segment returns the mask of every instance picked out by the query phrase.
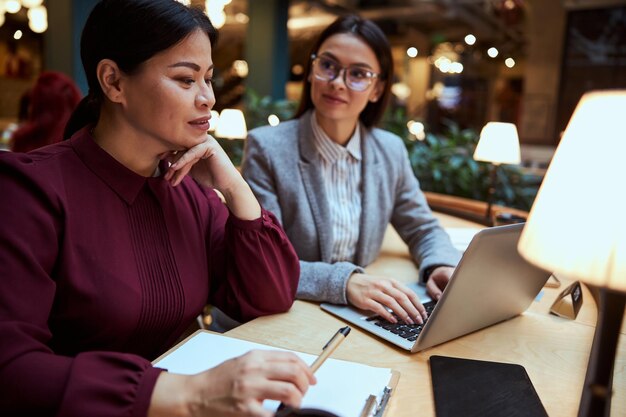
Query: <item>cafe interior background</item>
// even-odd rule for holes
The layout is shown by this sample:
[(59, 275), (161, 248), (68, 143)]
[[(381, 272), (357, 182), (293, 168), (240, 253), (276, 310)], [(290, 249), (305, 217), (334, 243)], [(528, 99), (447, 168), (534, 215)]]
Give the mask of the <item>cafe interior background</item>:
[[(213, 132), (237, 164), (240, 160), (246, 128), (279, 123), (293, 114), (302, 86), (302, 73), (309, 56), (311, 44), (321, 30), (341, 14), (357, 13), (378, 23), (392, 44), (395, 67), (392, 102), (381, 126), (404, 138), (415, 173), (429, 196), (452, 196), (460, 201), (482, 201), (493, 199), (493, 203), (523, 211), (529, 210), (555, 149), (579, 99), (585, 92), (598, 89), (626, 88), (626, 0), (205, 0), (181, 1), (205, 8), (215, 26), (219, 28), (220, 38), (212, 56), (216, 66), (216, 117), (242, 113), (245, 119), (222, 124)], [(20, 97), (44, 70), (62, 71), (73, 78), (85, 94), (86, 84), (80, 61), (79, 45), (81, 28), (96, 0), (0, 0), (0, 129), (3, 133), (1, 146), (7, 147), (10, 129), (16, 124)], [(520, 163), (503, 165), (496, 171), (495, 194), (490, 195), (492, 163), (473, 159), (482, 128), (491, 121), (512, 123), (516, 127), (521, 147)]]

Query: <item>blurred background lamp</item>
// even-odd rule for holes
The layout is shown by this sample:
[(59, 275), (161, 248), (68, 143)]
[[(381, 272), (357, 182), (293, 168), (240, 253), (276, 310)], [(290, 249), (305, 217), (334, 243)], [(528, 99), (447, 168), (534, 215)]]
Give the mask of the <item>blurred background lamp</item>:
[(519, 140), (517, 130), (514, 124), (510, 123), (494, 122), (489, 122), (483, 128), (481, 132), (479, 142), (474, 153), (473, 158), (477, 161), (490, 162), (490, 178), (487, 199), (486, 221), (488, 225), (493, 225), (492, 210), (493, 198), (496, 190), (497, 180), (497, 169), (500, 164), (519, 164), (521, 160)]
[(519, 252), (530, 262), (547, 270), (599, 287), (598, 318), (579, 409), (579, 416), (609, 416), (614, 360), (626, 299), (626, 218), (624, 211), (626, 196), (622, 189), (626, 171), (624, 156), (626, 152), (626, 90), (589, 92), (583, 96), (575, 110), (557, 149), (540, 188), (519, 242)]
[(219, 117), (219, 123), (218, 123), (214, 134), (219, 137), (231, 139), (245, 139), (247, 136), (247, 129), (243, 111), (236, 109), (223, 109)]
[(220, 117), (218, 112), (215, 110), (211, 110), (211, 118), (209, 124), (209, 132), (214, 132), (219, 122)]
[(278, 116), (274, 114), (270, 114), (268, 117), (268, 122), (270, 126), (277, 126), (280, 122), (280, 120)]

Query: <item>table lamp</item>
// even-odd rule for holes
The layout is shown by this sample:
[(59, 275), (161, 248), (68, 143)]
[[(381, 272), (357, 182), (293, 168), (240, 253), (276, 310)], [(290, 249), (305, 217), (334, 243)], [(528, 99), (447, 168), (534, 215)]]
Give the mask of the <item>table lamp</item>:
[(487, 200), (486, 220), (488, 225), (493, 225), (492, 214), (492, 205), (497, 183), (497, 169), (500, 164), (519, 164), (521, 159), (519, 140), (516, 127), (513, 123), (492, 122), (488, 122), (483, 128), (481, 132), (479, 142), (474, 153), (473, 158), (478, 161), (490, 162), (490, 179)]
[(231, 139), (245, 139), (247, 136), (247, 129), (245, 119), (242, 111), (237, 109), (223, 109), (219, 117), (219, 123), (218, 123), (214, 134), (219, 137)]
[(520, 239), (518, 248), (522, 256), (532, 263), (549, 271), (594, 285), (599, 288), (598, 318), (579, 409), (579, 416), (609, 416), (613, 367), (626, 298), (626, 218), (624, 211), (626, 196), (622, 188), (626, 172), (626, 90), (608, 90), (588, 93), (582, 97), (568, 125), (545, 176)]

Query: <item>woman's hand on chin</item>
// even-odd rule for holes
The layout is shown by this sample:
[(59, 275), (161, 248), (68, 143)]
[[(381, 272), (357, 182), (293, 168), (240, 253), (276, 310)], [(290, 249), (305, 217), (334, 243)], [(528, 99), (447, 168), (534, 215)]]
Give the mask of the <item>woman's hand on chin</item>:
[(222, 192), (230, 188), (241, 180), (241, 176), (217, 141), (212, 136), (208, 135), (205, 141), (186, 150), (178, 151), (171, 151), (161, 155), (172, 164), (171, 165), (164, 178), (174, 186), (178, 185), (188, 173), (199, 182), (206, 186), (217, 189)]
[(207, 134), (207, 140), (185, 151), (180, 151), (175, 154), (171, 153), (166, 158), (172, 163), (164, 178), (174, 186), (178, 185), (188, 173), (198, 182), (208, 187), (218, 190), (223, 196), (231, 212), (241, 219), (250, 220), (259, 218), (261, 214), (261, 208), (250, 188), (217, 141), (211, 136)]

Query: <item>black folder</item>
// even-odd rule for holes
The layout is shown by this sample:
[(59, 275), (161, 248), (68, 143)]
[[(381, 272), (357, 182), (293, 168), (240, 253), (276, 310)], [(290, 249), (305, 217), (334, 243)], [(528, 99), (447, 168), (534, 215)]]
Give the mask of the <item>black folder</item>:
[(523, 366), (515, 364), (475, 360), (434, 355), (430, 359), (430, 367), (434, 397), (435, 408), (437, 417), (477, 416), (484, 417), (523, 417), (548, 416)]

